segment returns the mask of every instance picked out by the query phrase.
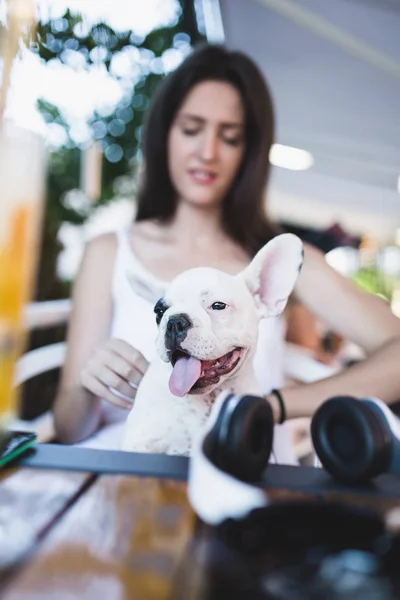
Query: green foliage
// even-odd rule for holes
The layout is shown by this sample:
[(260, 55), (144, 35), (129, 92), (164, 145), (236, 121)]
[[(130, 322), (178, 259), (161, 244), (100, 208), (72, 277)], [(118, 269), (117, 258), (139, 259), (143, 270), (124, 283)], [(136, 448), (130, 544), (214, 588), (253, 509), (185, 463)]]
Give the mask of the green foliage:
[[(115, 31), (106, 23), (99, 23), (89, 26), (80, 15), (67, 10), (61, 18), (38, 23), (35, 29), (28, 33), (26, 41), (31, 51), (37, 54), (46, 64), (55, 61), (88, 71), (98, 64), (123, 85), (124, 93), (122, 100), (109, 115), (94, 113), (88, 124), (91, 129), (93, 139), (101, 143), (103, 148), (102, 191), (96, 206), (107, 202), (115, 196), (114, 183), (117, 178), (131, 175), (140, 143), (141, 130), (144, 114), (150, 99), (163, 77), (160, 69), (145, 68), (143, 58), (148, 60), (160, 58), (167, 49), (179, 47), (183, 36), (191, 45), (202, 39), (197, 30), (194, 19), (193, 2), (186, 0), (181, 0), (181, 11), (176, 23), (169, 27), (163, 27), (152, 31), (143, 39), (131, 31)], [(40, 262), (39, 285), (39, 299), (47, 299), (49, 269), (42, 263), (50, 261), (54, 271), (56, 263), (56, 256), (60, 250), (55, 238), (62, 222), (68, 222), (75, 225), (82, 225), (87, 215), (65, 204), (65, 193), (79, 187), (82, 150), (70, 135), (70, 125), (58, 107), (40, 98), (36, 106), (47, 123), (57, 125), (65, 131), (65, 142), (61, 147), (53, 150), (50, 155), (47, 188), (47, 205), (45, 219), (45, 241)], [(115, 68), (115, 58), (124, 53), (136, 56), (132, 69), (122, 77)], [(54, 284), (50, 295), (54, 297)]]
[(360, 288), (368, 292), (382, 296), (387, 300), (390, 301), (392, 296), (392, 292), (397, 282), (397, 278), (385, 275), (378, 269), (374, 267), (365, 267), (359, 270), (354, 276), (353, 279)]
[[(39, 55), (43, 61), (48, 62), (56, 60), (70, 65), (71, 53), (79, 53), (83, 69), (89, 69), (95, 64), (101, 63), (113, 78), (122, 80), (113, 70), (113, 58), (128, 49), (137, 48), (138, 52), (150, 58), (160, 58), (166, 50), (176, 45), (176, 35), (185, 33), (183, 25), (187, 20), (184, 8), (189, 3), (182, 1), (183, 9), (176, 25), (153, 30), (143, 40), (130, 31), (118, 32), (105, 23), (98, 23), (88, 28), (80, 15), (76, 15), (67, 10), (63, 17), (49, 22), (39, 23), (35, 31), (30, 33), (29, 42), (30, 48)], [(121, 102), (109, 116), (94, 114), (89, 123), (92, 130), (93, 139), (101, 142), (104, 152), (102, 180), (102, 193), (99, 203), (107, 202), (114, 195), (113, 184), (118, 176), (130, 174), (132, 167), (132, 160), (136, 156), (140, 141), (140, 134), (144, 113), (150, 99), (164, 75), (143, 69), (139, 59), (136, 68), (140, 77), (132, 77), (131, 85)], [(41, 99), (38, 103), (38, 108), (46, 121), (58, 124), (66, 131), (68, 141), (62, 148), (52, 153), (49, 177), (49, 210), (55, 220), (79, 223), (82, 219), (81, 215), (73, 214), (75, 210), (65, 208), (62, 203), (65, 192), (79, 185), (79, 149), (69, 134), (69, 126), (58, 108)]]

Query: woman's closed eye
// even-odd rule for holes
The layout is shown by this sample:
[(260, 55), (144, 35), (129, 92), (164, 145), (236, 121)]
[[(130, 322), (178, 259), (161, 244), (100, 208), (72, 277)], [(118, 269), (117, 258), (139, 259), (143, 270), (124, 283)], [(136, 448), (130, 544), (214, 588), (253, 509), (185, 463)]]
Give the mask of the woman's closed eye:
[(183, 128), (182, 131), (185, 135), (192, 136), (196, 135), (196, 134), (200, 133), (200, 128)]
[(243, 141), (243, 137), (242, 136), (238, 137), (236, 136), (234, 137), (222, 136), (222, 140), (226, 143), (233, 146), (239, 146), (241, 145)]
[[(223, 142), (232, 146), (240, 146), (243, 142), (243, 135), (228, 136), (226, 133), (222, 132), (220, 134), (220, 138)], [(202, 129), (200, 126), (195, 128), (182, 128), (182, 134), (189, 136), (195, 136), (200, 133), (201, 133)]]

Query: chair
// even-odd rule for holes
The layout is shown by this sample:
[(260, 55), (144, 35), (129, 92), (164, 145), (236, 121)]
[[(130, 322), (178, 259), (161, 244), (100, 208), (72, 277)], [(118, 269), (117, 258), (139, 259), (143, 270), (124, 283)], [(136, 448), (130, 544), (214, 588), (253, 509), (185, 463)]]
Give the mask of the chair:
[(38, 302), (32, 302), (25, 307), (24, 316), (24, 325), (27, 330), (49, 327), (67, 322), (68, 320), (71, 308), (71, 301), (68, 299), (59, 300)]
[(14, 385), (17, 386), (22, 384), (33, 377), (40, 374), (62, 366), (64, 362), (66, 354), (66, 342), (59, 342), (32, 350), (23, 355), (17, 362), (15, 370)]
[[(29, 351), (19, 358), (15, 366), (14, 385), (19, 386), (35, 376), (62, 366), (64, 362), (66, 353), (66, 342), (59, 342)], [(46, 302), (32, 303), (26, 307), (24, 318), (26, 330), (31, 330), (37, 328), (43, 328), (65, 323), (69, 317), (71, 306), (70, 300), (59, 300)], [(30, 421), (18, 419), (13, 420), (9, 427), (14, 430), (33, 431), (37, 433), (39, 442), (51, 441), (55, 437), (52, 413), (48, 411), (42, 415)]]

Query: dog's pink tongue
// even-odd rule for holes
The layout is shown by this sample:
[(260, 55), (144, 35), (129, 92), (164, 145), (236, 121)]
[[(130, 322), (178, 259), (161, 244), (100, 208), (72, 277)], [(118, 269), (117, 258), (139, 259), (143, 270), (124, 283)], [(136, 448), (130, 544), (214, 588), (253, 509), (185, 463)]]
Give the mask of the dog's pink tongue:
[(199, 379), (201, 372), (201, 360), (188, 356), (179, 358), (175, 364), (169, 380), (169, 388), (172, 394), (181, 397), (185, 396), (193, 386), (195, 382)]

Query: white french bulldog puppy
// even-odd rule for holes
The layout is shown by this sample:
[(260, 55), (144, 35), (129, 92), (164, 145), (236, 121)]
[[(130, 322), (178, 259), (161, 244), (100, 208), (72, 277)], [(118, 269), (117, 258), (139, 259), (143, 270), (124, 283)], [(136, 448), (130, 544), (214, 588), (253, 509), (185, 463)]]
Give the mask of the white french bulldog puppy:
[(303, 261), (303, 245), (299, 238), (291, 234), (282, 234), (273, 239), (260, 250), (247, 268), (237, 275), (233, 276), (212, 268), (193, 268), (179, 275), (168, 286), (164, 295), (156, 304), (154, 310), (158, 324), (157, 355), (150, 365), (140, 384), (133, 407), (126, 421), (121, 449), (129, 451), (189, 455), (193, 438), (197, 435), (208, 416), (214, 400), (222, 390), (229, 390), (236, 394), (260, 394), (252, 364), (257, 345), (259, 323), (261, 319), (279, 315), (284, 308), (298, 276)]

